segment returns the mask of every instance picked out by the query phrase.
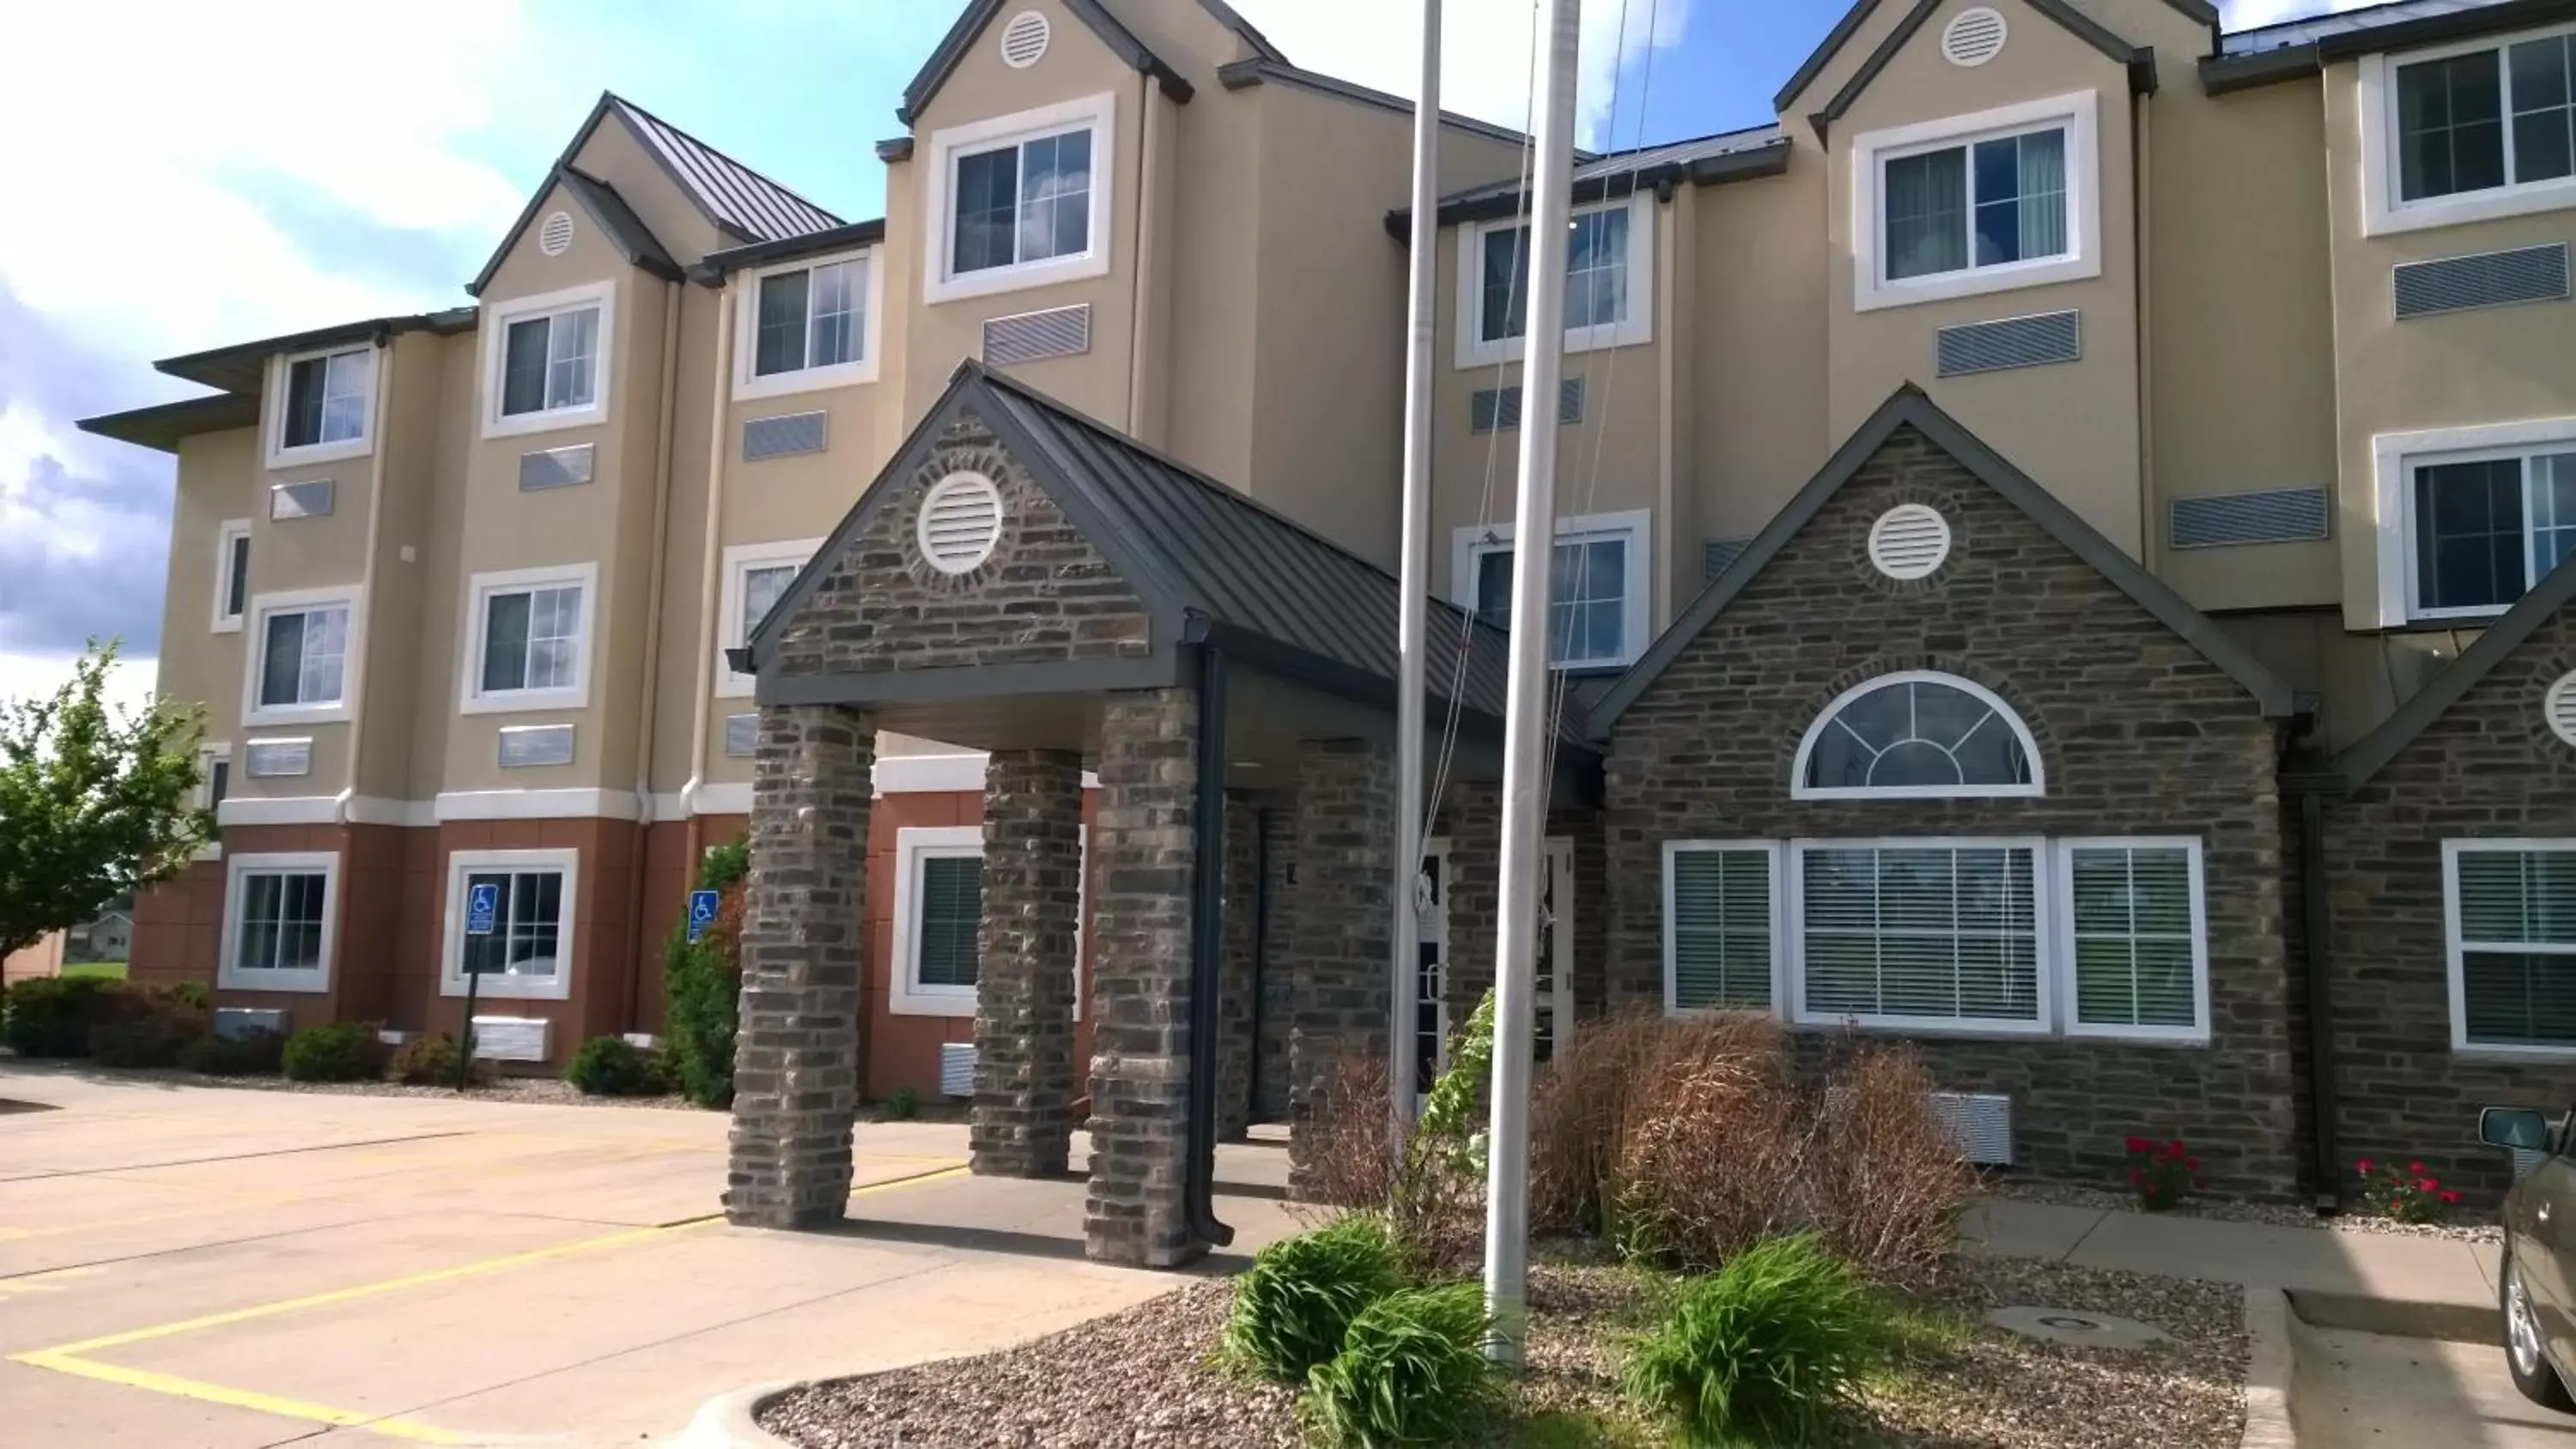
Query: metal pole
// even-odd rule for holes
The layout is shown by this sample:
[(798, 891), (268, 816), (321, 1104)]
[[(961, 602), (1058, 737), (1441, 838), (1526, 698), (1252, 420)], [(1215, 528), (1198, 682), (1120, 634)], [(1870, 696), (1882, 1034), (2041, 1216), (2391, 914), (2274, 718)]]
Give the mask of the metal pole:
[[(1551, 682), (1548, 651), (1558, 429), (1548, 425), (1521, 428), (1512, 582), (1496, 974), (1497, 1006), (1492, 1078), (1485, 1285), (1487, 1307), (1495, 1322), (1487, 1353), (1496, 1363), (1517, 1368), (1522, 1359), (1527, 1264), (1529, 1104)], [(1552, 417), (1561, 377), (1572, 182), (1572, 143), (1580, 0), (1543, 0), (1544, 56), (1536, 112), (1523, 393), (1537, 421)]]
[(1421, 71), (1414, 130), (1410, 303), (1405, 408), (1398, 700), (1398, 841), (1391, 950), (1389, 1071), (1392, 1109), (1391, 1142), (1400, 1161), (1414, 1108), (1419, 1034), (1420, 932), (1416, 894), (1424, 851), (1426, 679), (1435, 321), (1441, 0), (1424, 0)]
[(480, 970), (468, 969), (468, 988), (464, 1003), (464, 1018), (454, 1090), (461, 1094), (467, 1092), (472, 1074), (475, 1047), (473, 1024), (479, 993)]

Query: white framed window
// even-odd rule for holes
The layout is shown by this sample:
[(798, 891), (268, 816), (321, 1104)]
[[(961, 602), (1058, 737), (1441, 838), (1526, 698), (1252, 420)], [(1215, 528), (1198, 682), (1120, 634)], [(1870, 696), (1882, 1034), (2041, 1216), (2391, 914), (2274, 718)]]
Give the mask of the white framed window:
[(2572, 552), (2576, 552), (2576, 417), (2482, 427), (2381, 435), (2373, 440), (2379, 510), (2382, 624), (2492, 616), (2510, 607)]
[(374, 344), (361, 344), (277, 356), (272, 362), (268, 384), (269, 396), (276, 400), (268, 431), (268, 465), (273, 468), (337, 460), (366, 453), (371, 430)]
[(252, 528), (252, 519), (226, 519), (219, 524), (211, 631), (218, 633), (236, 633), (241, 630), (247, 606)]
[(339, 855), (328, 851), (240, 854), (227, 861), (227, 887), (218, 985), (224, 989), (317, 993), (328, 989), (336, 942), (336, 887), (339, 871)]
[(934, 303), (1104, 275), (1108, 272), (1115, 151), (1115, 93), (1104, 94), (935, 132), (929, 146), (926, 232), (937, 248), (925, 273), (925, 300)]
[(1855, 308), (1863, 311), (2091, 277), (2101, 275), (2096, 92), (2086, 91), (1959, 117), (1859, 134), (1852, 141)]
[(786, 263), (745, 274), (738, 280), (735, 399), (746, 400), (873, 381), (878, 376), (877, 327), (882, 311), (882, 270), (877, 249), (870, 249), (823, 259)]
[(2508, 1056), (2576, 1057), (2576, 839), (2502, 839), (2443, 841), (2443, 862), (2449, 999), (2454, 1051)]
[[(1558, 667), (1582, 669), (1624, 668), (1641, 653), (1650, 636), (1650, 512), (1638, 511), (1560, 518), (1552, 557), (1550, 659)], [(1458, 529), (1453, 536), (1453, 603), (1498, 627), (1509, 628), (1515, 528), (1503, 524)]]
[(196, 809), (211, 812), (217, 811), (228, 794), (231, 775), (232, 746), (228, 743), (214, 742), (201, 742), (196, 751), (198, 783), (193, 797)]
[(1665, 1010), (1671, 1015), (1716, 1009), (1771, 1013), (1777, 1000), (1776, 971), (1782, 934), (1778, 865), (1782, 847), (1777, 841), (1668, 841), (1663, 850)]
[(2037, 797), (2045, 794), (2044, 772), (2037, 746), (2026, 725), (1999, 696), (1967, 679), (1933, 671), (1908, 670), (1875, 677), (1844, 692), (1821, 711), (1801, 741), (1793, 763), (1792, 799), (1911, 799), (1957, 797)]
[[(480, 978), (473, 990), (479, 998), (564, 999), (569, 995), (576, 931), (579, 851), (567, 849), (456, 851), (449, 856), (441, 982), (442, 996), (466, 996), (469, 976)], [(489, 887), (495, 896), (492, 930), (485, 935), (468, 935), (472, 897), (477, 887)]]
[(1798, 840), (1791, 844), (1786, 915), (1790, 940), (1790, 1020), (1799, 1024), (1898, 1028), (1923, 1033), (2041, 1034), (2051, 1030), (2051, 982), (2042, 962), (2049, 929), (2048, 897), (2041, 886), (2045, 843), (2035, 839)]
[(487, 305), (482, 323), (485, 406), (483, 435), (488, 438), (603, 422), (611, 383), (615, 286), (605, 282)]
[[(888, 1010), (897, 1015), (969, 1017), (976, 1015), (980, 963), (978, 943), (982, 906), (984, 848), (981, 826), (907, 827), (897, 830), (893, 935), (894, 970)], [(1083, 1007), (1090, 910), (1090, 829), (1084, 826), (1079, 874), (1073, 1016), (1079, 1020)]]
[(583, 708), (589, 703), (590, 654), (596, 605), (597, 564), (581, 564), (472, 575), (467, 593), (466, 636), (469, 640), (459, 711), (468, 714)]
[(2193, 838), (2062, 839), (2056, 843), (2060, 936), (2056, 951), (2068, 1035), (2205, 1042), (2209, 1038), (2206, 929), (2201, 841)]
[(254, 595), (245, 613), (251, 628), (250, 647), (245, 649), (244, 723), (252, 725), (344, 721), (350, 717), (361, 657), (362, 601), (353, 589), (317, 589)]
[[(1565, 312), (1565, 352), (1574, 353), (1652, 341), (1655, 211), (1652, 192), (1639, 192), (1626, 198), (1575, 208), (1570, 225)], [(1458, 320), (1457, 366), (1462, 369), (1520, 360), (1524, 354), (1530, 271), (1529, 226), (1523, 221), (1504, 219), (1460, 227), (1457, 270)]]
[(2378, 235), (2576, 206), (2576, 25), (2563, 25), (2398, 54), (2366, 55), (2359, 66), (2366, 235)]
[(762, 622), (809, 560), (827, 541), (819, 538), (727, 547), (723, 556), (722, 630), (718, 646), (716, 694), (720, 697), (748, 697), (754, 692), (755, 676), (734, 671), (726, 651), (747, 645), (752, 631)]

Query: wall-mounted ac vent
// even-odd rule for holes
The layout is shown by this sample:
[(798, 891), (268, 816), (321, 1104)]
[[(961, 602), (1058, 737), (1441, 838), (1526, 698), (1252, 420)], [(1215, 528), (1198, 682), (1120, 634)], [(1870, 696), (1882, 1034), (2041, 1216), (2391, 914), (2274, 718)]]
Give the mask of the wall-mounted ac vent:
[(2460, 256), (2398, 265), (2394, 270), (2395, 315), (2401, 320), (2455, 311), (2565, 299), (2570, 296), (2569, 246), (2563, 242), (2505, 251)]
[(756, 712), (729, 715), (725, 721), (724, 752), (727, 757), (746, 758), (756, 755), (759, 732), (759, 716)]
[(505, 769), (568, 765), (574, 762), (574, 725), (569, 723), (505, 727), (498, 731), (498, 766)]
[[(1475, 391), (1471, 397), (1471, 433), (1485, 433), (1515, 429), (1520, 426), (1523, 412), (1523, 389), (1517, 385)], [(1586, 380), (1581, 377), (1561, 379), (1558, 418), (1560, 425), (1573, 425), (1582, 421), (1587, 399)]]
[(550, 1022), (543, 1017), (510, 1017), (477, 1015), (472, 1020), (474, 1055), (477, 1059), (510, 1062), (541, 1062), (546, 1060)]
[(524, 453), (519, 460), (518, 485), (521, 491), (539, 491), (588, 483), (594, 476), (595, 447), (591, 443)]
[(2080, 314), (2076, 310), (1941, 328), (1936, 335), (1936, 372), (1943, 378), (1995, 371), (2073, 362), (2081, 358)]
[(1091, 310), (1088, 303), (988, 320), (982, 330), (982, 360), (990, 366), (1006, 366), (1087, 353), (1091, 346)]
[(2328, 537), (2331, 512), (2327, 490), (2298, 488), (2174, 499), (2170, 506), (2169, 531), (2171, 546), (2177, 549), (2315, 540)]
[(825, 451), (828, 445), (828, 414), (823, 410), (747, 420), (743, 426), (742, 457), (746, 462)]
[(2008, 1095), (1935, 1092), (1931, 1098), (1937, 1116), (1964, 1160), (1977, 1165), (2009, 1166), (2012, 1162), (2012, 1104)]
[(301, 777), (311, 773), (311, 738), (250, 740), (245, 746), (244, 774), (252, 778), (284, 778)]
[(289, 1013), (283, 1008), (256, 1008), (220, 1007), (212, 1012), (212, 1028), (215, 1036), (231, 1039), (262, 1032), (284, 1036), (289, 1024)]
[(335, 504), (335, 481), (325, 478), (276, 485), (272, 488), (271, 516), (274, 522), (328, 516), (333, 513)]
[(977, 1048), (973, 1043), (944, 1043), (940, 1049), (940, 1085), (943, 1096), (955, 1098), (970, 1098), (974, 1095)]

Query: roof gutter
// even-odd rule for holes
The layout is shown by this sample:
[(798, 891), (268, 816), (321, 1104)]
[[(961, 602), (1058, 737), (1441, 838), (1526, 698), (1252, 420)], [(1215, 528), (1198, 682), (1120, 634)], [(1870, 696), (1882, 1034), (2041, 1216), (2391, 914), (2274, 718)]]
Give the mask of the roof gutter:
[[(1572, 205), (1581, 206), (1622, 198), (1641, 191), (1665, 192), (1685, 180), (1702, 187), (1783, 174), (1788, 170), (1790, 147), (1786, 138), (1734, 152), (1613, 172), (1575, 181)], [(1437, 213), (1438, 224), (1444, 227), (1463, 223), (1517, 217), (1526, 205), (1526, 190), (1518, 188), (1441, 205)], [(1396, 208), (1387, 214), (1384, 227), (1397, 241), (1409, 241), (1411, 208)]]

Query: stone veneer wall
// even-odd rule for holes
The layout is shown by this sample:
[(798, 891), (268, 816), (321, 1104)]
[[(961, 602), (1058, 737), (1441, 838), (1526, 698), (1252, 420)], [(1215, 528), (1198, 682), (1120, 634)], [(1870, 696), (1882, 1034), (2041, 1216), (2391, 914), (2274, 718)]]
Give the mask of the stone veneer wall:
[(1258, 985), (1261, 1006), (1257, 1031), (1257, 1119), (1276, 1123), (1290, 1118), (1292, 1092), (1291, 1043), (1298, 996), (1292, 944), (1295, 843), (1294, 806), (1266, 800), (1255, 821), (1263, 843), (1261, 918), (1254, 927), (1259, 934), (1260, 967)]
[(1227, 793), (1224, 850), (1221, 1036), (1216, 1104), (1218, 1141), (1242, 1140), (1251, 1121), (1256, 979), (1255, 970), (1259, 854), (1258, 813), (1253, 801), (1241, 792)]
[[(2215, 1192), (2286, 1198), (2297, 1188), (2300, 1151), (2293, 1120), (2275, 730), (2246, 691), (2019, 510), (1910, 428), (1895, 435), (1761, 572), (1616, 725), (1606, 770), (1611, 1004), (1662, 1001), (1662, 846), (1670, 840), (1825, 837), (2169, 835), (2203, 841), (2213, 1043), (2198, 1047), (2052, 1038), (1915, 1037), (1923, 1059), (1945, 1086), (2013, 1097), (2018, 1166), (2044, 1177), (2116, 1183), (2127, 1133), (2189, 1139)], [(2010, 703), (2034, 732), (2046, 770), (2044, 798), (1792, 801), (1791, 763), (1804, 731), (1831, 699), (1865, 679), (1909, 667), (1948, 671), (1981, 683)], [(1928, 579), (1898, 584), (1867, 562), (1866, 533), (1880, 513), (1904, 500), (1936, 506), (1954, 531), (1950, 559)], [(1831, 1031), (1801, 1034), (1820, 1048)]]
[(982, 912), (977, 946), (976, 1085), (970, 1132), (971, 1162), (975, 1173), (1026, 1177), (1059, 1175), (1068, 1168), (1071, 1104), (1077, 1090), (1072, 1052), (1075, 975), (1081, 929), (1082, 759), (1073, 751), (993, 751), (987, 763), (983, 815)]
[[(1448, 839), (1451, 878), (1448, 920), (1450, 954), (1444, 992), (1452, 1031), (1463, 1025), (1494, 981), (1498, 945), (1493, 925), (1499, 913), (1501, 788), (1498, 782), (1453, 782), (1447, 788), (1435, 834)], [(1563, 888), (1574, 916), (1573, 1000), (1576, 1021), (1601, 1016), (1608, 998), (1606, 974), (1608, 916), (1601, 816), (1596, 810), (1562, 802), (1549, 810), (1547, 836), (1571, 844), (1572, 879)]]
[(1316, 1114), (1338, 1063), (1353, 1057), (1382, 1061), (1388, 1049), (1390, 942), (1392, 923), (1391, 877), (1396, 856), (1395, 763), (1392, 746), (1374, 741), (1339, 739), (1301, 742), (1296, 805), (1298, 882), (1289, 895), (1297, 995), (1292, 1028), (1291, 1195), (1299, 1196), (1313, 1175), (1312, 1134), (1298, 1130)]

